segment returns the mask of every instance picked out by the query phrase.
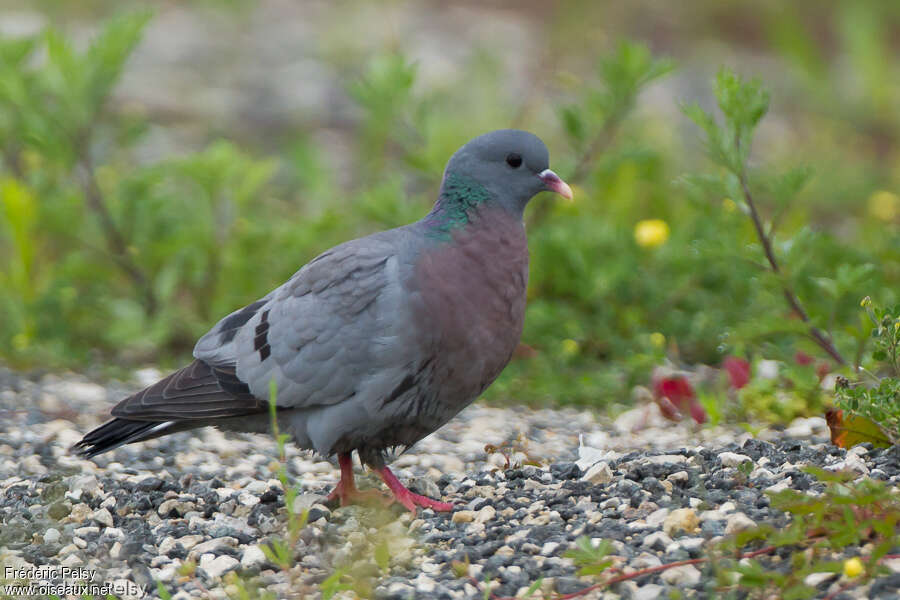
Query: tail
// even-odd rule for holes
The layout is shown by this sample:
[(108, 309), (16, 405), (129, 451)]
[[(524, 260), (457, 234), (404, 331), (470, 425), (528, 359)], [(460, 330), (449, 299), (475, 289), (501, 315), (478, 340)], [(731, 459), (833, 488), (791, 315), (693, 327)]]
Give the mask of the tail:
[(116, 418), (87, 433), (83, 439), (75, 444), (71, 449), (78, 455), (85, 458), (89, 458), (129, 443), (142, 441), (169, 434), (182, 429), (176, 421), (157, 422), (138, 421)]
[(111, 410), (115, 418), (90, 432), (71, 449), (80, 455), (88, 458), (125, 444), (142, 441), (177, 432), (219, 423), (230, 418), (239, 419), (268, 413), (268, 403), (253, 396), (246, 383), (238, 378), (233, 365), (211, 365), (201, 360), (196, 360), (187, 366), (173, 373), (156, 383), (123, 400)]

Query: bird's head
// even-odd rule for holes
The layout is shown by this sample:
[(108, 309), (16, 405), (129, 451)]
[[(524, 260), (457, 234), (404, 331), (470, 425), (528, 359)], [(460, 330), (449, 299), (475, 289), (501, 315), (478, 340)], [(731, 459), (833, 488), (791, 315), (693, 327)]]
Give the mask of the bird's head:
[(474, 138), (459, 149), (450, 159), (445, 170), (441, 193), (442, 197), (455, 196), (463, 188), (470, 194), (482, 192), (487, 200), (498, 203), (505, 209), (520, 216), (529, 200), (540, 191), (552, 191), (572, 200), (572, 189), (549, 168), (549, 153), (544, 143), (534, 134), (522, 130), (507, 129), (493, 131)]

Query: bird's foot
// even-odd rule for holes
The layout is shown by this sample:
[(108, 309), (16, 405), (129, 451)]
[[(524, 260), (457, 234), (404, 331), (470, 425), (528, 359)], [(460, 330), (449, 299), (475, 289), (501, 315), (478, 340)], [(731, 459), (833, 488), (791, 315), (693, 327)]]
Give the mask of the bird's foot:
[(338, 459), (342, 477), (326, 499), (326, 504), (338, 500), (340, 506), (346, 506), (351, 504), (378, 505), (384, 506), (390, 504), (393, 500), (378, 490), (359, 490), (356, 486), (353, 471), (353, 465), (350, 453), (340, 453)]
[(414, 493), (405, 487), (387, 467), (383, 467), (377, 470), (382, 479), (388, 487), (393, 495), (394, 499), (413, 513), (416, 513), (416, 507), (430, 508), (437, 512), (448, 512), (453, 510), (454, 506), (452, 503), (438, 501), (419, 494)]

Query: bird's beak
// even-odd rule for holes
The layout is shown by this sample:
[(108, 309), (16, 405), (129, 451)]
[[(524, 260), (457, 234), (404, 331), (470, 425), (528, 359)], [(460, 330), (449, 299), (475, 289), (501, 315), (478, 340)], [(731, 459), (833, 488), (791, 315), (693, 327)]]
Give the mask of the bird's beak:
[(544, 184), (547, 190), (557, 193), (569, 200), (573, 200), (573, 192), (569, 185), (560, 178), (556, 173), (549, 169), (540, 172), (538, 176)]

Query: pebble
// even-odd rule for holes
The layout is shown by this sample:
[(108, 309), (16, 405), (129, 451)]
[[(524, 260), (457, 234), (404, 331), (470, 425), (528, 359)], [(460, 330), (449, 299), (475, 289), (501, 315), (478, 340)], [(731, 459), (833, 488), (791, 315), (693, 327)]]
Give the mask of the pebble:
[(471, 522), (475, 519), (476, 515), (475, 511), (467, 510), (461, 510), (453, 512), (451, 519), (452, 523), (467, 523)]
[(662, 572), (660, 578), (669, 585), (685, 587), (693, 587), (701, 581), (701, 573), (694, 565), (682, 565), (684, 566), (673, 567)]
[(581, 480), (598, 485), (608, 483), (613, 480), (613, 474), (608, 464), (604, 462), (598, 462), (590, 467), (581, 478)]
[(93, 513), (93, 520), (105, 527), (110, 527), (110, 528), (114, 526), (113, 518), (110, 512), (105, 508), (101, 508)]
[(255, 545), (249, 545), (244, 551), (240, 561), (241, 567), (247, 569), (257, 567), (259, 567), (265, 563), (267, 559), (264, 552), (259, 545), (253, 544)]
[(56, 528), (50, 528), (45, 531), (43, 536), (44, 542), (51, 544), (55, 544), (60, 540), (61, 534)]
[(721, 463), (724, 467), (737, 467), (746, 462), (752, 462), (752, 459), (747, 455), (731, 452), (721, 452), (718, 456)]
[(751, 519), (742, 512), (738, 512), (727, 517), (725, 531), (726, 535), (730, 535), (756, 527), (756, 522)]
[(692, 533), (698, 530), (700, 522), (696, 512), (693, 508), (678, 508), (670, 512), (663, 522), (663, 530), (667, 535), (671, 536), (681, 532)]
[(240, 562), (236, 559), (230, 556), (215, 556), (212, 554), (203, 554), (200, 559), (199, 566), (211, 579), (219, 579), (227, 572), (239, 566)]

